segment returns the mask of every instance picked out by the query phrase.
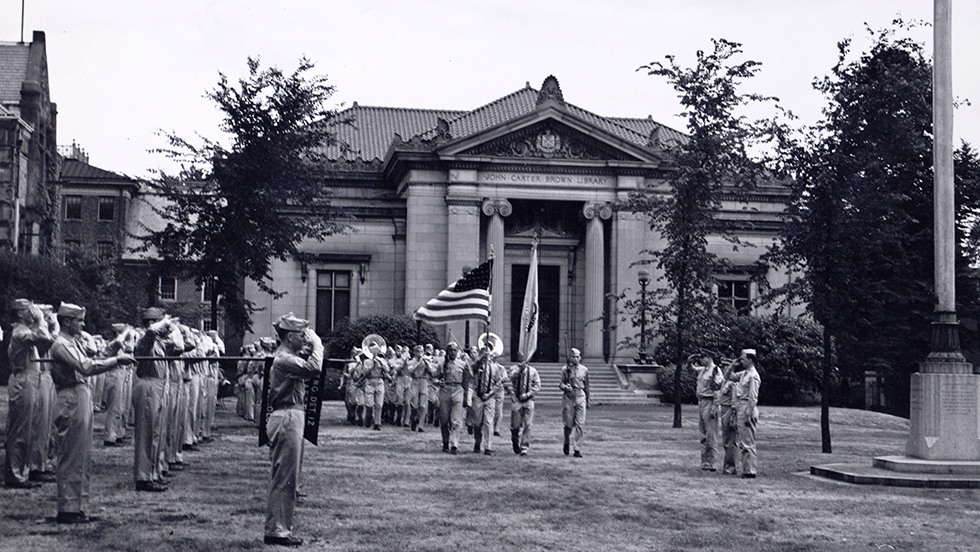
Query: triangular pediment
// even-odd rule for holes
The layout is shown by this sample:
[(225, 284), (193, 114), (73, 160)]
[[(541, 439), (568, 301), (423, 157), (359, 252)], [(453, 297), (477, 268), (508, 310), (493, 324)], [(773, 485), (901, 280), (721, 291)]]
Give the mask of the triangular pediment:
[(509, 158), (566, 159), (572, 160), (595, 161), (613, 160), (622, 161), (642, 161), (640, 159), (591, 136), (554, 120), (548, 119), (476, 145), (460, 152), (460, 155), (468, 155), (484, 157)]
[(437, 147), (437, 153), (442, 157), (472, 158), (524, 159), (586, 161), (618, 161), (630, 163), (657, 163), (661, 161), (660, 152), (649, 148), (643, 148), (614, 136), (604, 129), (574, 115), (555, 102), (547, 102), (539, 106), (534, 112), (458, 140), (452, 140)]

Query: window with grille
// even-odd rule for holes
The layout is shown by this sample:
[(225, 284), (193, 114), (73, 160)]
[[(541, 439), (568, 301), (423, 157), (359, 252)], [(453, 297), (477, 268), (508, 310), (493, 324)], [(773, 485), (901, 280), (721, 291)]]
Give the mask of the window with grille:
[(177, 282), (175, 278), (170, 277), (160, 276), (158, 284), (158, 294), (160, 300), (171, 301), (176, 301)]
[(100, 259), (112, 259), (115, 255), (115, 249), (113, 241), (99, 241), (97, 244), (97, 254)]
[(718, 279), (717, 303), (720, 309), (729, 309), (741, 315), (748, 315), (751, 311), (751, 283), (749, 280), (727, 279)]
[(99, 197), (98, 214), (98, 221), (111, 221), (115, 220), (116, 197), (107, 197), (103, 196)]
[(64, 198), (64, 220), (82, 220), (82, 197), (77, 195), (66, 195)]
[(320, 335), (325, 335), (335, 330), (341, 322), (350, 317), (351, 289), (351, 271), (340, 271), (324, 270), (317, 271), (316, 312), (316, 332)]

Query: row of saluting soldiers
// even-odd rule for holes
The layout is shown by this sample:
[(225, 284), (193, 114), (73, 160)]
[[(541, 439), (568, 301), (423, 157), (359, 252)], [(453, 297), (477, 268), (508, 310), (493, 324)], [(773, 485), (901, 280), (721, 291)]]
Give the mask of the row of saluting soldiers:
[[(168, 316), (159, 308), (147, 308), (143, 313), (143, 328), (113, 323), (114, 336), (107, 340), (84, 332), (85, 308), (64, 302), (57, 309), (18, 298), (11, 304), (14, 316), (8, 351), (12, 372), (8, 383), (7, 440), (5, 450), (5, 483), (8, 488), (34, 488), (45, 482), (56, 481), (58, 502), (57, 523), (82, 523), (95, 519), (85, 514), (89, 496), (89, 472), (93, 435), (93, 416), (96, 411), (105, 410), (104, 447), (120, 447), (133, 440), (134, 453), (133, 472), (136, 491), (163, 492), (168, 489), (168, 480), (185, 467), (183, 452), (198, 450), (199, 444), (214, 440), (211, 434), (221, 377), (217, 358), (225, 348), (217, 333), (195, 330)], [(134, 425), (132, 440), (127, 434), (129, 425)], [(184, 361), (177, 357), (200, 359)]]

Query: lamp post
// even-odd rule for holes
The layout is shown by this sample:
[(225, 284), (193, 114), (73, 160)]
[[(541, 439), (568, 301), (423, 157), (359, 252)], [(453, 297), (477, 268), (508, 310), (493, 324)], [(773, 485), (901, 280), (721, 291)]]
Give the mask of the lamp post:
[(644, 364), (648, 363), (646, 348), (646, 290), (647, 286), (650, 282), (650, 274), (646, 269), (641, 269), (638, 273), (638, 280), (641, 290), (640, 317), (640, 346), (638, 354), (635, 360), (638, 364)]

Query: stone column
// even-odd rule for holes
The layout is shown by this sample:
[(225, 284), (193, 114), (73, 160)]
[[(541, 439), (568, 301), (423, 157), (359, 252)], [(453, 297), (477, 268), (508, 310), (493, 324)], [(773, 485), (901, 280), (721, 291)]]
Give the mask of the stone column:
[[(462, 276), (464, 268), (476, 268), (480, 263), (480, 216), (481, 200), (476, 198), (461, 198), (449, 196), (447, 200), (448, 220), (448, 248), (446, 280), (447, 284), (456, 280)], [(458, 321), (447, 324), (447, 334), (451, 332), (460, 346), (466, 346), (465, 339), (467, 322)], [(475, 343), (475, 336), (473, 332), (478, 325), (470, 320), (471, 337), (470, 344)], [(482, 332), (482, 324), (478, 329)]]
[(604, 363), (603, 352), (604, 307), (605, 287), (604, 277), (605, 257), (605, 247), (604, 222), (612, 217), (612, 209), (609, 203), (584, 203), (583, 214), (587, 221), (585, 248), (584, 293), (584, 340), (582, 346), (583, 362), (587, 364)]
[[(483, 214), (491, 218), (487, 235), (487, 249), (488, 257), (492, 247), (495, 258), (492, 271), (491, 294), (491, 316), (490, 331), (506, 340), (504, 333), (505, 322), (503, 318), (504, 308), (504, 269), (505, 265), (504, 248), (504, 222), (503, 218), (510, 215), (513, 209), (510, 203), (505, 199), (488, 199), (483, 202), (482, 208)], [(477, 335), (482, 331), (477, 330)]]

